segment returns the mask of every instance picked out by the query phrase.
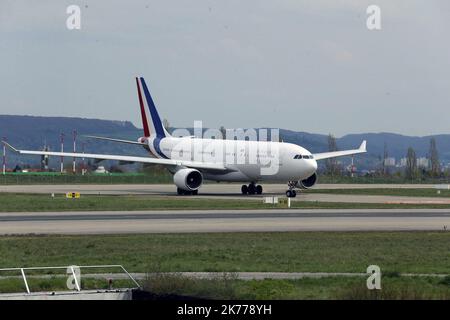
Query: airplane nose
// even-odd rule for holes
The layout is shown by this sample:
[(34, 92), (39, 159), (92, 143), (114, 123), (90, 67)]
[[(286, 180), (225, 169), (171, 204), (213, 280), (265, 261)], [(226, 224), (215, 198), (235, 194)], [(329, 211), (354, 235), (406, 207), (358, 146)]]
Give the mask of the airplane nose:
[(317, 161), (313, 159), (312, 162), (312, 166), (313, 164), (314, 171), (316, 171), (318, 167), (317, 162)]
[(311, 173), (312, 174), (316, 172), (318, 166), (317, 165), (317, 161), (313, 159), (310, 159), (308, 162), (308, 167)]

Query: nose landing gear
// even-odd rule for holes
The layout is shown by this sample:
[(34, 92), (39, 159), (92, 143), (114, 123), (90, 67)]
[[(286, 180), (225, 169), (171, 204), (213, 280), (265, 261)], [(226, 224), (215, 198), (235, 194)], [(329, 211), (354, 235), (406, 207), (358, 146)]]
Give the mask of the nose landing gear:
[(297, 185), (297, 182), (295, 181), (289, 181), (288, 184), (288, 190), (286, 191), (286, 195), (288, 198), (295, 197), (296, 197), (297, 193), (296, 193), (295, 189)]
[(291, 197), (296, 197), (296, 191), (294, 190), (287, 190), (286, 192), (286, 196), (290, 198)]
[(259, 194), (257, 195), (262, 194), (263, 190), (262, 186), (261, 185), (257, 185), (253, 182), (248, 185), (242, 185), (241, 189), (241, 193), (245, 195), (249, 194), (250, 195)]

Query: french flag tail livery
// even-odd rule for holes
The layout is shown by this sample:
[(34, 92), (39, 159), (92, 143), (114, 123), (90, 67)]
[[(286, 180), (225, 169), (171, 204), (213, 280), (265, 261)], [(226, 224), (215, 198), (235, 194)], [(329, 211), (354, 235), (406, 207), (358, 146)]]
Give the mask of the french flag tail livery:
[(161, 138), (168, 136), (170, 136), (164, 127), (161, 120), (147, 86), (143, 77), (136, 77), (136, 82), (140, 107), (141, 114), (143, 125), (144, 133), (145, 137), (155, 136)]

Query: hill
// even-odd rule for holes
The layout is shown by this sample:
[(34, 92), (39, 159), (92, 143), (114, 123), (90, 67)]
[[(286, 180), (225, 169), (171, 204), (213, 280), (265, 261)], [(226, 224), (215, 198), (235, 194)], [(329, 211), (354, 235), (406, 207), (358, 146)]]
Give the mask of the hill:
[[(34, 149), (40, 149), (47, 143), (51, 150), (60, 150), (60, 133), (65, 132), (65, 150), (72, 150), (72, 131), (77, 130), (79, 136), (89, 134), (135, 140), (142, 135), (142, 129), (135, 127), (130, 121), (117, 121), (93, 119), (62, 117), (48, 117), (0, 115), (0, 137), (6, 137), (10, 143), (21, 148)], [(407, 148), (410, 146), (414, 148), (418, 157), (427, 156), (431, 136), (418, 137), (414, 136), (408, 136), (392, 133), (366, 133), (364, 134), (349, 134), (337, 139), (337, 144), (339, 149), (355, 148), (365, 139), (368, 145), (368, 154), (357, 157), (357, 164), (362, 168), (369, 169), (379, 164), (379, 160), (383, 153), (385, 142), (387, 145), (389, 156), (399, 159), (405, 156)], [(327, 150), (327, 135), (280, 129), (280, 135), (284, 141), (301, 145), (313, 152), (322, 152)], [(105, 142), (78, 137), (78, 149), (81, 150), (81, 142), (85, 143), (85, 150), (98, 153), (128, 154), (135, 155), (145, 155), (145, 151), (137, 146)], [(447, 163), (450, 159), (450, 134), (435, 135), (441, 160)], [(9, 163), (38, 163), (39, 159), (35, 157), (18, 157), (10, 153), (8, 157)], [(343, 163), (348, 163), (348, 158)]]

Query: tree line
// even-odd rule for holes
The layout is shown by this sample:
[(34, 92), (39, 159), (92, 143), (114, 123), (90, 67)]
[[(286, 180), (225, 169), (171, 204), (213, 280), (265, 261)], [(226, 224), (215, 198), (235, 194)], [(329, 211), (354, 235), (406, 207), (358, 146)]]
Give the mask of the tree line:
[[(448, 175), (442, 171), (436, 140), (433, 136), (430, 140), (428, 153), (427, 155), (428, 163), (427, 167), (418, 166), (417, 161), (418, 158), (413, 147), (408, 147), (405, 155), (406, 163), (403, 172), (397, 172), (396, 175), (402, 175), (406, 178), (412, 180), (422, 178), (441, 178)], [(343, 174), (343, 169), (336, 158), (327, 159), (325, 163), (325, 174), (332, 176), (338, 176)], [(384, 146), (383, 156), (379, 158), (381, 159), (381, 167), (375, 171), (378, 175), (388, 177), (392, 175), (390, 168), (386, 161), (389, 157), (387, 143), (385, 143)], [(332, 152), (338, 150), (335, 136), (332, 134), (328, 134), (328, 151)]]

